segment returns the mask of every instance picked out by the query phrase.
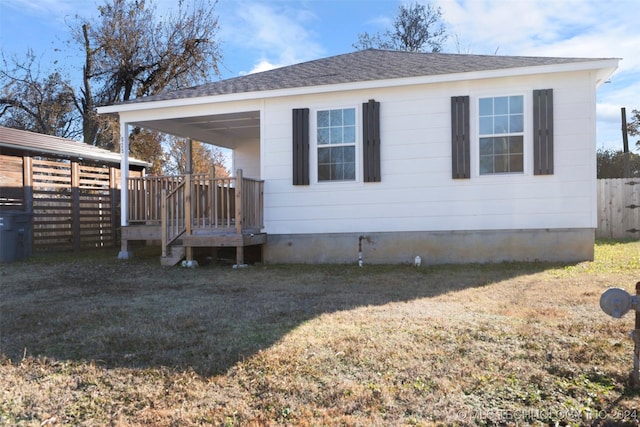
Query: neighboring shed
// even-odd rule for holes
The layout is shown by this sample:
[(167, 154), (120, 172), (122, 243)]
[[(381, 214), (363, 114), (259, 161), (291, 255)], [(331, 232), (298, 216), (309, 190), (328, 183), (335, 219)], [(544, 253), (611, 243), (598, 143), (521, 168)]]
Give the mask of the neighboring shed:
[[(9, 232), (11, 218), (30, 218), (30, 222), (24, 244), (27, 252), (54, 249), (75, 249), (116, 245), (119, 213), (120, 154), (98, 148), (79, 142), (56, 137), (8, 128), (0, 126), (0, 212), (6, 232)], [(149, 163), (131, 158), (129, 162), (129, 175), (142, 176)], [(9, 234), (0, 236), (4, 241), (4, 252), (10, 249)], [(11, 256), (6, 253), (2, 260), (11, 260)]]

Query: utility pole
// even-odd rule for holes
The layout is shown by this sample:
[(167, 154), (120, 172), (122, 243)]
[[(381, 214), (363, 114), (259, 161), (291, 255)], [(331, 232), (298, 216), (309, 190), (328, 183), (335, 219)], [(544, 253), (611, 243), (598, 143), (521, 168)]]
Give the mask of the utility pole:
[(630, 156), (628, 140), (628, 132), (626, 116), (626, 108), (622, 106), (621, 111), (622, 130), (623, 144), (623, 156), (624, 174), (624, 178), (630, 178)]

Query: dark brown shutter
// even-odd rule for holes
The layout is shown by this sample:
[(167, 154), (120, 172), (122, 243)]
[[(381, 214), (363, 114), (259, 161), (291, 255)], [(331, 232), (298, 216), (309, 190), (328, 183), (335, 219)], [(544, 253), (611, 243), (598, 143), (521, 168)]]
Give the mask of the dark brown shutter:
[(380, 125), (379, 121), (380, 103), (372, 99), (362, 105), (363, 109), (363, 158), (364, 182), (381, 182), (380, 159)]
[(469, 129), (470, 125), (469, 110), (469, 96), (459, 96), (451, 98), (451, 118), (452, 140), (452, 179), (466, 179), (470, 178), (470, 142)]
[(293, 109), (293, 185), (309, 185), (309, 108), (303, 108), (301, 109)]
[(553, 89), (547, 89), (545, 90), (533, 90), (533, 122), (534, 140), (533, 144), (534, 152), (534, 175), (549, 175), (554, 173), (553, 146)]

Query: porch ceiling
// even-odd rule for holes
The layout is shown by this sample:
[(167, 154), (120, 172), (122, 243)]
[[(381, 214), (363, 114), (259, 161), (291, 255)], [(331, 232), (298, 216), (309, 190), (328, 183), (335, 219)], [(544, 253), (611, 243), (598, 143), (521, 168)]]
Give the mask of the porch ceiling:
[(157, 120), (137, 121), (130, 124), (159, 131), (165, 133), (233, 149), (238, 140), (253, 139), (260, 139), (260, 111), (250, 111), (245, 112), (189, 117), (181, 117)]

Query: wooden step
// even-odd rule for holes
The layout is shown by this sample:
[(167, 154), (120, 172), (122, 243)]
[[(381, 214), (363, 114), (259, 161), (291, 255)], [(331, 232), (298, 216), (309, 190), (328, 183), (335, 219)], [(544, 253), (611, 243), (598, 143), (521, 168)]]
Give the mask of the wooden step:
[(173, 245), (169, 247), (170, 251), (168, 255), (164, 257), (160, 256), (161, 265), (166, 266), (174, 266), (180, 262), (185, 256), (186, 250), (184, 246), (178, 245)]

